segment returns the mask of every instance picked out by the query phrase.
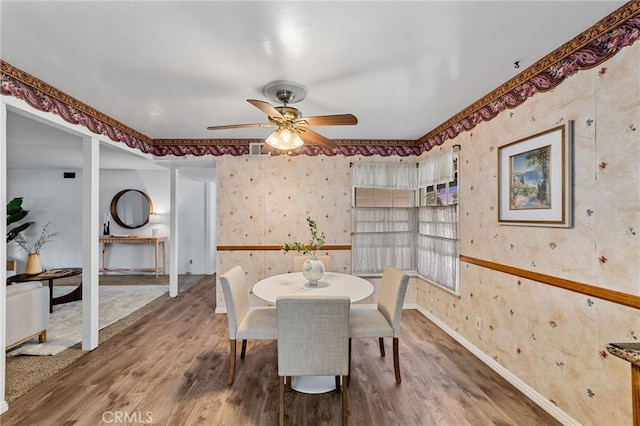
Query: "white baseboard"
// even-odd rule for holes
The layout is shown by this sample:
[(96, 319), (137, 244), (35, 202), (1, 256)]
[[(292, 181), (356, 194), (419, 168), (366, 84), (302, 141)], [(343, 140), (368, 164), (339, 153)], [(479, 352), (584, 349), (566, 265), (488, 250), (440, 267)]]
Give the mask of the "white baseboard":
[(9, 408), (7, 402), (3, 400), (0, 405), (0, 414), (4, 413), (9, 410), (7, 409)]
[(564, 425), (571, 426), (578, 426), (581, 424), (575, 420), (528, 385), (474, 345), (468, 341), (432, 314), (423, 308), (418, 306), (417, 310), (445, 332), (493, 370), (519, 390), (527, 397)]

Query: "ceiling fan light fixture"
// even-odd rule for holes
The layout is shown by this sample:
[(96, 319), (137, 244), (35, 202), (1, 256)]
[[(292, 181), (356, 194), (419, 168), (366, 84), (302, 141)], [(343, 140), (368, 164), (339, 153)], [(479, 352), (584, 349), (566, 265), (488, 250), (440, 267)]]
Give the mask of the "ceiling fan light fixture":
[[(273, 106), (267, 102), (255, 99), (246, 99), (250, 104), (266, 114), (269, 123), (255, 123), (215, 126), (208, 126), (208, 130), (217, 130), (256, 127), (276, 127), (278, 128), (264, 140), (269, 146), (279, 150), (289, 151), (298, 148), (307, 142), (317, 145), (324, 149), (332, 150), (338, 146), (335, 142), (308, 128), (318, 126), (332, 126), (355, 125), (359, 122), (353, 114), (338, 114), (319, 116), (303, 117), (300, 110), (288, 104), (298, 102), (306, 97), (307, 91), (305, 87), (298, 83), (282, 80), (268, 83), (264, 88), (264, 95), (272, 101), (282, 102), (282, 106)], [(305, 141), (300, 135), (305, 134)]]
[(277, 149), (282, 150), (289, 150), (297, 148), (303, 145), (303, 140), (295, 129), (289, 129), (285, 127), (280, 127), (270, 134), (265, 141), (271, 146)]

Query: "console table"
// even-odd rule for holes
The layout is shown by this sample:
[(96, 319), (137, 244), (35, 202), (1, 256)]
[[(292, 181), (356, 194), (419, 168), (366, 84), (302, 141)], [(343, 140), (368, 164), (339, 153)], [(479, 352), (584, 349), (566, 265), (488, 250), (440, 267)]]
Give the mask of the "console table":
[[(124, 236), (120, 237), (116, 236), (103, 236), (98, 239), (102, 245), (102, 255), (103, 259), (101, 271), (105, 274), (109, 271), (132, 271), (155, 272), (156, 278), (160, 272), (166, 273), (166, 243), (167, 237), (163, 236)], [(132, 269), (122, 268), (109, 268), (107, 265), (107, 249), (110, 244), (152, 244), (154, 247), (154, 257), (155, 261), (154, 268), (136, 268)], [(162, 266), (159, 265), (159, 256), (160, 246), (162, 250)]]

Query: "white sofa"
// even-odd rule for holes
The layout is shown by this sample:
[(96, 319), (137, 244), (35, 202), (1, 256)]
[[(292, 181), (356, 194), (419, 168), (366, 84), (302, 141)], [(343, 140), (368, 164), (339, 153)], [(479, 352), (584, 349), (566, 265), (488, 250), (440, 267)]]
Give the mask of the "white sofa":
[(6, 307), (7, 311), (6, 320), (6, 348), (8, 349), (37, 336), (40, 343), (46, 342), (46, 331), (49, 325), (49, 288), (38, 281), (31, 282), (23, 282), (7, 285), (6, 290)]

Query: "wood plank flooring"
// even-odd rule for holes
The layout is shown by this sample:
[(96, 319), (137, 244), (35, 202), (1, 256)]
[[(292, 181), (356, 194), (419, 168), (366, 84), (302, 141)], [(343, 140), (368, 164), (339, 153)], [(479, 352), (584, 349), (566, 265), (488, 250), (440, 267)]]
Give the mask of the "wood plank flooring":
[[(9, 411), (0, 417), (1, 425), (87, 425), (112, 424), (203, 425), (276, 425), (278, 418), (277, 354), (275, 341), (252, 341), (248, 343), (246, 359), (237, 362), (234, 386), (227, 386), (228, 360), (227, 315), (215, 314), (215, 279), (210, 279), (195, 285), (83, 357), (67, 368), (10, 404)], [(415, 310), (404, 310), (400, 343), (402, 384), (395, 384), (391, 342), (387, 342), (387, 357), (380, 358), (376, 339), (353, 340), (352, 373), (349, 390), (349, 424), (358, 425), (557, 425), (555, 420)], [(286, 398), (287, 425), (338, 425), (341, 418), (340, 394), (307, 395), (288, 391)]]

